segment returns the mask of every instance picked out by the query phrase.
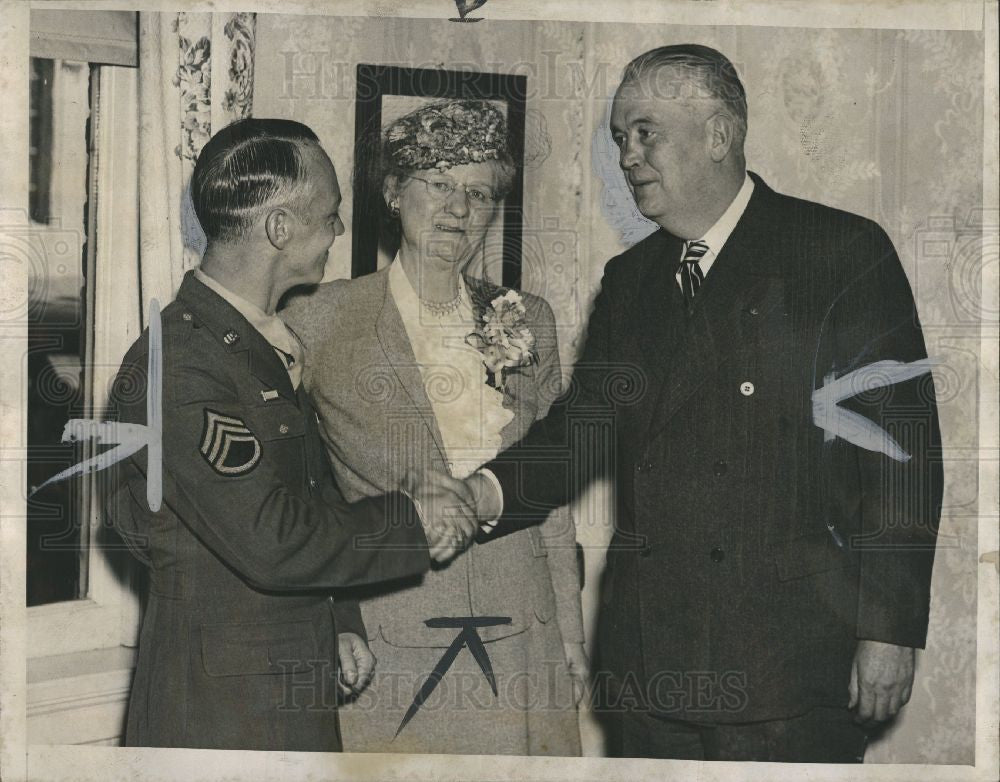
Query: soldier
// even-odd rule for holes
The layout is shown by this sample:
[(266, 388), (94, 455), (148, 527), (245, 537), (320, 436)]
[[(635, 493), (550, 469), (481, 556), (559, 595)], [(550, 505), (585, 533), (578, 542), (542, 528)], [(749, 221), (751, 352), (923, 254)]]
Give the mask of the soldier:
[[(432, 489), (414, 480), (407, 486), (414, 502), (399, 493), (347, 505), (333, 479), (318, 435), (315, 414), (300, 386), (303, 352), (299, 341), (274, 314), (280, 297), (293, 286), (320, 282), (330, 247), (344, 229), (337, 210), (341, 200), (335, 169), (310, 128), (287, 120), (247, 119), (226, 127), (205, 145), (192, 175), (192, 202), (209, 242), (200, 269), (187, 273), (175, 300), (162, 312), (162, 389), (145, 379), (148, 357), (158, 349), (147, 331), (129, 350), (116, 381), (114, 397), (123, 422), (146, 424), (147, 394), (162, 394), (162, 466), (142, 451), (120, 464), (118, 488), (108, 510), (134, 553), (149, 569), (149, 597), (142, 628), (125, 738), (126, 745), (334, 751), (341, 749), (336, 707), (338, 663), (342, 692), (361, 690), (375, 666), (356, 603), (333, 597), (332, 589), (418, 574), (428, 569), (430, 557), (445, 558), (475, 532), (470, 518), (421, 524), (413, 506), (419, 502), (422, 517), (438, 519), (447, 503), (469, 502), (470, 496), (451, 496), (440, 479)], [(163, 504), (154, 512), (146, 503), (146, 483), (161, 469)]]

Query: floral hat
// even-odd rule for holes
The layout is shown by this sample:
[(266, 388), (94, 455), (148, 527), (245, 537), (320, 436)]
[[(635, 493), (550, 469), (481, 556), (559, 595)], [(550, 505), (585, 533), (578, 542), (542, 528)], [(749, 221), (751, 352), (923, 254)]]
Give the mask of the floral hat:
[(452, 166), (498, 159), (507, 147), (508, 141), (507, 125), (503, 115), (496, 107), (484, 101), (468, 100), (448, 100), (425, 105), (393, 122), (386, 134), (387, 151), (394, 164), (405, 169), (431, 169), (446, 170)]

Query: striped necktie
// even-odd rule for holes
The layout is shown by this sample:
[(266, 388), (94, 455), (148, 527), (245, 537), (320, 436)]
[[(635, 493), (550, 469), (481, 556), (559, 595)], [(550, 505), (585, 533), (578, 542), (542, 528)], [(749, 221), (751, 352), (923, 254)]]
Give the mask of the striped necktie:
[(685, 250), (680, 270), (682, 291), (689, 310), (692, 305), (693, 299), (704, 280), (704, 273), (700, 267), (699, 262), (709, 249), (707, 244), (700, 240), (685, 242)]

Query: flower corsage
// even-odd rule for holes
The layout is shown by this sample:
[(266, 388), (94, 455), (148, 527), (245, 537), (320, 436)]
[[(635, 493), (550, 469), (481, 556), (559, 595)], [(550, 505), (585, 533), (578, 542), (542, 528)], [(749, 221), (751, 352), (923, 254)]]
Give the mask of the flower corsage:
[(466, 343), (480, 351), (482, 355), (487, 374), (487, 384), (503, 393), (506, 389), (507, 378), (522, 368), (538, 362), (534, 336), (525, 324), (526, 312), (521, 295), (516, 291), (477, 281), (468, 285), (477, 325), (476, 329), (466, 337)]

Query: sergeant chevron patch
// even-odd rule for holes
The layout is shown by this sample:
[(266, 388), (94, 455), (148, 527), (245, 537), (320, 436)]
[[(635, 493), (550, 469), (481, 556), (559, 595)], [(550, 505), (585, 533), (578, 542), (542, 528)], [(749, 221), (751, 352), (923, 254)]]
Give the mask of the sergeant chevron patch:
[(262, 452), (260, 442), (249, 429), (243, 420), (205, 408), (204, 413), (204, 424), (200, 452), (216, 472), (226, 476), (239, 476), (251, 472), (259, 462)]

